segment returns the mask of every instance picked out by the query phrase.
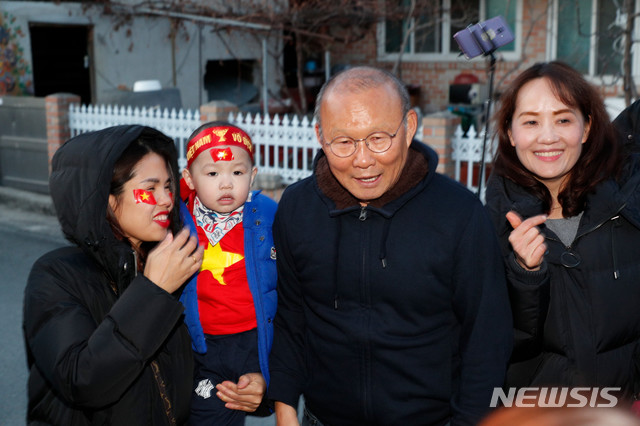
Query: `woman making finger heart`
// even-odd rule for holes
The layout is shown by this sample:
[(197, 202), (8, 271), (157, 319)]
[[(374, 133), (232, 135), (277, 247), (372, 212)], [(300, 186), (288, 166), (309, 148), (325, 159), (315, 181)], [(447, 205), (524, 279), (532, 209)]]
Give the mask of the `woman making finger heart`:
[(617, 388), (616, 398), (631, 399), (640, 389), (640, 311), (637, 306), (640, 296), (640, 211), (638, 159), (630, 153), (624, 153), (623, 144), (610, 121), (599, 93), (580, 73), (561, 62), (537, 63), (518, 76), (501, 97), (501, 106), (495, 115), (499, 144), (493, 174), (487, 186), (487, 201), (502, 243), (514, 318), (516, 340), (507, 375), (507, 387), (587, 387), (596, 392), (604, 387)]

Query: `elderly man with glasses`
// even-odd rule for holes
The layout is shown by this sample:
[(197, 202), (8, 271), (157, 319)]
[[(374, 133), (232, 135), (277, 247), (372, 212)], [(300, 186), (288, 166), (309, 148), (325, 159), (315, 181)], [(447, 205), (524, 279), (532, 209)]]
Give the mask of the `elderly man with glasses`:
[(334, 76), (322, 89), (316, 102), (317, 138), (323, 149), (315, 159), (314, 175), (287, 188), (279, 204), (274, 230), (278, 270), (278, 310), (275, 321), (275, 335), (270, 361), (271, 382), (268, 394), (275, 402), (278, 425), (298, 424), (296, 408), (300, 394), (305, 398), (303, 425), (474, 425), (489, 409), (492, 392), (502, 384), (512, 344), (511, 318), (502, 261), (493, 227), (479, 199), (459, 184), (435, 172), (438, 162), (436, 153), (413, 137), (417, 128), (417, 115), (410, 107), (406, 88), (393, 74), (374, 68), (356, 67)]

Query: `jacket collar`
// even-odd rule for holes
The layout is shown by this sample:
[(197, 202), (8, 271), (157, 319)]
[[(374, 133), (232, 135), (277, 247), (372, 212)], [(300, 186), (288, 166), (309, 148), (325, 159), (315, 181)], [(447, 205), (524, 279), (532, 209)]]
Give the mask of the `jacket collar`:
[[(597, 186), (594, 193), (588, 195), (583, 217), (580, 224), (579, 233), (586, 228), (591, 228), (605, 222), (617, 214), (621, 214), (640, 229), (640, 162), (636, 171), (628, 174), (622, 184), (613, 179), (605, 181)], [(493, 175), (490, 180), (491, 182), (488, 186), (487, 199), (491, 207), (502, 219), (508, 211), (513, 210), (525, 218), (545, 213), (542, 209), (542, 203), (530, 193), (510, 180), (503, 177)], [(633, 164), (627, 166), (634, 168)]]

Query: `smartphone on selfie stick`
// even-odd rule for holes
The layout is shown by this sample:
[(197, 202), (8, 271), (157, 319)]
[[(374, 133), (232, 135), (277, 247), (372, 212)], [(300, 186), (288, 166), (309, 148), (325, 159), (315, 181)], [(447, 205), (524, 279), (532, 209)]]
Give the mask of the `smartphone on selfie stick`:
[(514, 37), (505, 19), (500, 15), (482, 22), (474, 25), (470, 25), (466, 28), (455, 33), (453, 37), (462, 52), (467, 59), (471, 59), (480, 55), (488, 56), (490, 59), (490, 77), (488, 98), (485, 113), (485, 129), (482, 148), (481, 167), (477, 195), (481, 197), (485, 171), (485, 155), (489, 126), (490, 113), (493, 94), (493, 85), (496, 59), (494, 53), (497, 49), (513, 41)]

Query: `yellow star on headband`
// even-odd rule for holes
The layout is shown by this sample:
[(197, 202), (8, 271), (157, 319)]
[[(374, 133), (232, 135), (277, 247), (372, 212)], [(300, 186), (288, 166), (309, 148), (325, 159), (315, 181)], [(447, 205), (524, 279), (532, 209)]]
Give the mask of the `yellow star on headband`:
[(236, 253), (230, 252), (222, 251), (220, 243), (219, 243), (212, 247), (210, 243), (204, 253), (201, 271), (206, 270), (210, 271), (215, 279), (222, 285), (228, 285), (224, 282), (223, 275), (226, 268), (244, 259), (244, 256)]
[(219, 137), (219, 142), (221, 142), (226, 141), (225, 136), (229, 129), (215, 129), (211, 132), (214, 134)]

